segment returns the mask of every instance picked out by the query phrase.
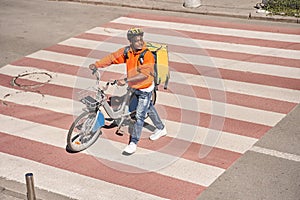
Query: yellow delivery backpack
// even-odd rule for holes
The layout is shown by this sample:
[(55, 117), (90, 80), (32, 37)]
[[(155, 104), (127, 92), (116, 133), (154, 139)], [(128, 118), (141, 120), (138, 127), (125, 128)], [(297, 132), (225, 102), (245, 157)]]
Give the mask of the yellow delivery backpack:
[[(164, 83), (164, 89), (167, 89), (167, 87), (170, 77), (169, 69), (168, 56), (168, 52), (167, 45), (165, 44), (156, 43), (152, 42), (148, 42), (146, 43), (147, 49), (140, 54), (139, 59), (140, 64), (143, 64), (144, 55), (148, 50), (151, 51), (155, 59), (154, 72), (154, 80), (156, 88), (157, 90), (157, 86)], [(124, 53), (125, 58), (129, 58), (127, 54), (129, 50), (129, 46), (125, 48)]]

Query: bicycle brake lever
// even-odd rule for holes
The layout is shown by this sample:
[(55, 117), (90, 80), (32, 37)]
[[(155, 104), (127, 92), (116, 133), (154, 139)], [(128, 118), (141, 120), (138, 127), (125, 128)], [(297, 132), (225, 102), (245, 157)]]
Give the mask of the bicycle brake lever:
[(117, 80), (113, 80), (115, 81), (111, 82), (111, 85), (115, 85), (117, 82)]
[(97, 72), (97, 68), (93, 68), (92, 71), (92, 75), (93, 75)]

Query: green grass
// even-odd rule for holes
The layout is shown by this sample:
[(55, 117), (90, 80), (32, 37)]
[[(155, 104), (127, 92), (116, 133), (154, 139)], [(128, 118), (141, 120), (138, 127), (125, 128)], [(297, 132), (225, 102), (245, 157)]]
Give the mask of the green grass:
[(267, 5), (265, 9), (271, 12), (271, 14), (276, 15), (282, 15), (291, 16), (300, 17), (300, 0), (269, 0)]

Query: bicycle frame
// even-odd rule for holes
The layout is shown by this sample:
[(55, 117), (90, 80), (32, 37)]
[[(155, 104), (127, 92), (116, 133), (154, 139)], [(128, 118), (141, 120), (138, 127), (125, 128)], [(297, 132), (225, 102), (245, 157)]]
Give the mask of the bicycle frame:
[[(69, 151), (76, 152), (82, 151), (92, 145), (98, 138), (102, 133), (101, 126), (102, 128), (105, 124), (106, 119), (103, 113), (106, 113), (108, 117), (113, 120), (112, 125), (117, 124), (118, 128), (116, 134), (123, 135), (123, 131), (121, 129), (124, 124), (125, 127), (125, 120), (130, 123), (134, 122), (132, 120), (136, 111), (138, 100), (134, 94), (135, 89), (128, 87), (127, 88), (126, 94), (121, 97), (113, 96), (108, 101), (108, 97), (105, 93), (109, 86), (110, 85), (118, 84), (118, 80), (107, 82), (105, 87), (101, 88), (99, 84), (100, 80), (100, 73), (96, 70), (94, 70), (93, 73), (97, 78), (97, 87), (93, 87), (93, 95), (89, 95), (90, 90), (83, 90), (79, 93), (82, 98), (79, 99), (86, 107), (84, 108), (82, 113), (78, 116), (76, 118), (69, 129), (67, 137), (67, 147), (66, 147)], [(153, 89), (152, 98), (152, 102), (154, 106), (156, 98), (156, 93)], [(112, 105), (114, 102), (113, 98), (116, 98), (117, 106)]]
[[(93, 111), (97, 112), (96, 119), (92, 127), (92, 131), (96, 131), (103, 126), (104, 126), (105, 122), (105, 118), (100, 108), (103, 107), (106, 113), (111, 119), (115, 120), (119, 119), (120, 121), (118, 125), (118, 131), (119, 131), (125, 119), (131, 117), (129, 116), (135, 112), (135, 110), (131, 111), (129, 110), (129, 106), (130, 102), (129, 101), (133, 93), (134, 89), (128, 87), (127, 90), (126, 94), (124, 95), (124, 99), (119, 109), (115, 111), (112, 108), (109, 104), (107, 100), (107, 96), (104, 92), (108, 89), (109, 85), (115, 85), (117, 81), (116, 80), (112, 81), (106, 83), (106, 87), (105, 87), (101, 89), (99, 85), (100, 79), (100, 75), (99, 71), (95, 71), (94, 74), (96, 74), (97, 80), (97, 86), (96, 99), (93, 99), (95, 98), (89, 96), (85, 97), (81, 100), (80, 101), (86, 105), (89, 112), (93, 112)], [(91, 105), (95, 105), (93, 106), (91, 108)], [(97, 107), (97, 109), (94, 108)]]
[(128, 116), (134, 112), (135, 111), (131, 112), (129, 110), (129, 102), (130, 98), (133, 93), (132, 89), (131, 88), (127, 88), (127, 93), (126, 91), (125, 97), (122, 103), (120, 108), (116, 111), (115, 112), (106, 100), (105, 100), (102, 105), (108, 116), (112, 119), (119, 119), (119, 118)]

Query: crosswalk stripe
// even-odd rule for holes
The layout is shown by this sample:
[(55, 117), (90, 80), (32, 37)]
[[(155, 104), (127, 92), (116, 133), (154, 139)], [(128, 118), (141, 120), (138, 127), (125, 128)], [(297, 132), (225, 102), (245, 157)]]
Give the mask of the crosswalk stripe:
[(242, 30), (226, 28), (212, 27), (199, 25), (189, 24), (185, 24), (172, 22), (158, 21), (150, 20), (146, 20), (135, 18), (121, 17), (111, 21), (116, 23), (125, 24), (139, 26), (146, 26), (147, 28), (147, 24), (151, 24), (150, 27), (165, 29), (183, 30), (187, 30), (195, 32), (207, 33), (210, 34), (221, 33), (221, 35), (238, 36), (238, 37), (253, 38), (270, 40), (291, 42), (300, 41), (300, 37), (299, 35), (287, 34), (278, 33), (270, 32), (272, 33), (267, 32), (255, 31), (246, 30)]
[[(204, 186), (210, 185), (215, 179), (217, 177), (224, 172), (224, 169), (184, 159), (157, 151), (155, 152), (141, 148), (139, 152), (137, 152), (136, 156), (131, 158), (125, 157), (120, 153), (124, 147), (124, 144), (105, 139), (101, 139), (101, 140), (89, 148), (88, 152), (93, 155), (106, 160), (127, 165), (129, 164), (133, 167), (139, 168), (146, 171), (157, 171), (157, 173), (177, 178), (185, 181)], [(5, 116), (0, 114), (1, 121), (7, 125), (0, 130), (5, 133), (11, 133), (17, 136), (21, 136), (33, 140), (63, 148), (65, 147), (66, 138), (61, 141), (57, 141), (57, 138), (64, 136), (67, 130), (59, 129), (19, 119)], [(47, 134), (51, 130), (51, 136), (47, 137), (47, 141), (43, 140), (43, 135)], [(185, 168), (185, 173), (176, 174), (172, 171), (180, 171), (181, 168)], [(148, 155), (148, 160), (141, 160), (142, 155)], [(192, 175), (196, 172), (199, 176), (198, 178)]]
[[(53, 88), (54, 85), (46, 85), (42, 88), (39, 88), (38, 93), (32, 92), (19, 92), (15, 89), (10, 89), (9, 82), (5, 82), (7, 87), (9, 88), (8, 92), (5, 90), (3, 90), (3, 95), (5, 95), (3, 100), (13, 102), (18, 100), (21, 104), (29, 105), (31, 103), (36, 106), (42, 108), (45, 106), (53, 111), (64, 112), (71, 114), (73, 110), (73, 113), (74, 114), (80, 114), (82, 106), (76, 101), (74, 101), (73, 109), (70, 106), (73, 101), (69, 100), (72, 96), (72, 89), (64, 87), (60, 88)], [(209, 127), (211, 120), (216, 118), (225, 119), (224, 127), (224, 131), (245, 135), (252, 137), (260, 137), (264, 130), (269, 129), (269, 126), (266, 126), (249, 122), (227, 118), (219, 117), (212, 115), (204, 113), (200, 113), (192, 111), (188, 111), (191, 113), (189, 115), (181, 116), (184, 117), (180, 119), (181, 115), (169, 115), (163, 116), (171, 120), (181, 121), (182, 123), (195, 124), (200, 126)], [(179, 113), (186, 113), (188, 110), (176, 108), (168, 106), (164, 106), (160, 108), (166, 111), (166, 113), (172, 112)], [(65, 101), (62, 105), (66, 105), (67, 107), (63, 109), (59, 110), (59, 105), (55, 103), (55, 99), (58, 101), (65, 99), (69, 101), (69, 106), (67, 106)], [(36, 97), (31, 101), (33, 102), (24, 101), (24, 98), (29, 96), (27, 95)], [(55, 98), (56, 95), (58, 95), (58, 89), (61, 97)], [(253, 136), (252, 131), (258, 129)], [(42, 106), (37, 104), (40, 100)], [(6, 80), (10, 80), (9, 77), (5, 77)], [(200, 123), (197, 121), (201, 118)], [(46, 100), (42, 99), (46, 96)]]
[[(267, 98), (264, 98), (251, 95), (236, 93), (225, 91), (227, 103), (253, 108), (287, 114), (289, 112), (298, 104), (294, 103)], [(77, 66), (68, 65), (56, 62), (37, 59), (31, 58), (24, 58), (19, 60), (13, 63), (14, 66), (26, 67), (30, 66), (40, 70), (45, 70), (49, 72), (66, 74), (69, 75), (75, 75), (82, 78), (82, 74), (80, 72), (81, 69)], [(193, 95), (185, 91), (185, 89), (178, 89), (178, 93), (188, 96), (195, 96), (199, 98), (211, 100), (211, 92), (217, 93), (221, 92), (224, 95), (224, 91), (212, 90), (209, 91), (207, 88), (203, 87), (196, 86), (192, 86), (193, 91), (195, 91)], [(184, 88), (187, 86), (180, 84), (172, 82), (174, 83), (169, 85), (173, 85), (177, 88)], [(118, 77), (113, 74), (109, 74), (108, 77)], [(164, 92), (164, 90), (160, 90), (159, 92)], [(107, 81), (104, 76), (104, 81)], [(78, 87), (80, 87), (80, 83)], [(90, 72), (87, 73), (90, 74)]]
[[(226, 117), (238, 120), (246, 121), (269, 126), (273, 126), (279, 122), (284, 116), (283, 114), (272, 112), (260, 110), (252, 108), (248, 108), (241, 106), (232, 105), (227, 103), (221, 102), (212, 101), (210, 100), (198, 99), (194, 97), (189, 97), (178, 94), (164, 93), (160, 93), (158, 103), (162, 105), (171, 106), (176, 108), (180, 108), (192, 111), (200, 112), (214, 115), (226, 118)], [(56, 84), (64, 86), (69, 87), (70, 93), (77, 87), (74, 83), (77, 81), (85, 83), (78, 86), (82, 87), (77, 89), (86, 89), (89, 86), (95, 84), (90, 80), (82, 78), (78, 78), (79, 80), (74, 80), (70, 82), (72, 83), (66, 86), (68, 78), (64, 78), (67, 76), (60, 74), (55, 74), (54, 82), (51, 84)], [(44, 95), (43, 100), (46, 103), (40, 106), (45, 107), (48, 105), (52, 106), (64, 104), (64, 107), (67, 108), (67, 105), (72, 105), (73, 101), (58, 98), (46, 95)], [(5, 97), (5, 93), (12, 94), (18, 92), (15, 90), (6, 90), (0, 86), (3, 92), (0, 94)], [(27, 92), (27, 96), (32, 95), (36, 97), (40, 97), (41, 95), (33, 93)], [(4, 67), (0, 71), (4, 71), (6, 69), (11, 73), (11, 68)], [(33, 71), (35, 69), (28, 68), (23, 69), (28, 72)], [(66, 112), (68, 115), (74, 112), (69, 110), (74, 108), (70, 108)], [(58, 106), (58, 108), (54, 108), (54, 112), (60, 110)], [(17, 73), (21, 71), (17, 70), (14, 72)], [(63, 102), (59, 104), (55, 102)], [(88, 86), (84, 88), (84, 85)], [(214, 108), (220, 108), (217, 110)], [(75, 76), (74, 79), (77, 79)], [(14, 99), (13, 97), (10, 98)]]
[[(296, 62), (299, 62), (298, 56), (297, 58), (298, 51), (291, 50), (287, 50), (286, 56), (280, 57), (280, 52), (278, 49), (278, 54), (273, 54), (274, 50), (275, 49), (271, 48), (267, 51), (261, 51), (262, 47), (257, 48), (256, 51), (247, 51), (252, 48), (249, 44), (246, 52), (240, 52), (226, 51), (220, 47), (220, 49), (216, 48), (214, 50), (213, 46), (215, 46), (216, 42), (213, 42), (214, 45), (207, 45), (208, 48), (202, 47), (202, 43), (203, 42), (188, 38), (180, 39), (176, 37), (168, 36), (163, 36), (156, 34), (145, 34), (145, 40), (150, 41), (155, 41), (168, 44), (174, 45), (183, 46), (187, 45), (188, 48), (197, 49), (194, 53), (199, 54), (206, 50), (210, 57), (220, 57), (221, 55), (226, 53), (226, 57), (230, 57), (231, 59), (244, 61), (245, 60), (252, 62), (262, 63), (269, 64), (280, 64), (289, 66), (294, 67), (299, 67)], [(125, 30), (111, 29), (110, 28), (108, 32), (105, 28), (98, 27), (91, 30), (87, 31), (87, 33), (100, 34), (109, 36), (113, 38), (116, 37), (121, 37), (125, 35)], [(102, 46), (105, 44), (99, 44), (98, 48), (107, 48)], [(276, 62), (272, 60), (268, 60), (272, 58), (275, 59), (276, 57)], [(113, 46), (109, 47), (113, 49)], [(234, 46), (233, 44), (230, 45)]]
[[(201, 20), (193, 18), (185, 18), (173, 16), (172, 17), (159, 15), (136, 13), (131, 13), (126, 16), (123, 17), (130, 18), (148, 20), (160, 21), (169, 22), (173, 22), (181, 24), (186, 24), (199, 25), (211, 27), (216, 27), (224, 29), (228, 29), (245, 30), (262, 32), (271, 33), (279, 33), (286, 34), (299, 35), (300, 31), (296, 28), (283, 27), (273, 26), (269, 26), (254, 24), (256, 25), (244, 23), (238, 23), (222, 21), (218, 21), (206, 19), (201, 19)], [(218, 33), (223, 33), (221, 32), (215, 32)]]
[[(209, 66), (212, 67), (217, 67), (223, 69), (237, 70), (239, 71), (257, 73), (261, 74), (278, 76), (282, 77), (293, 78), (298, 78), (300, 77), (299, 73), (299, 69), (290, 67), (284, 67), (276, 65), (265, 64), (261, 63), (255, 63), (239, 61), (227, 59), (218, 58), (214, 58), (213, 60), (215, 64), (215, 66)], [(97, 49), (100, 45), (102, 48), (102, 44), (99, 44), (99, 41), (93, 41), (91, 37), (89, 38), (84, 37), (84, 35), (80, 35), (82, 36), (78, 36), (75, 38), (71, 38), (59, 43), (59, 44), (69, 46), (91, 49)], [(113, 43), (105, 42), (109, 44), (108, 46), (114, 45)], [(108, 50), (107, 46), (103, 46), (106, 48), (100, 50)], [(174, 60), (172, 61), (178, 61), (173, 58)], [(115, 50), (113, 47), (112, 51)], [(197, 63), (192, 63), (195, 64), (199, 64)], [(173, 54), (172, 52), (171, 57)], [(209, 64), (211, 63), (206, 63)]]
[[(175, 36), (156, 34), (147, 33), (145, 36), (145, 40), (156, 41), (162, 43), (173, 44), (181, 46), (187, 46), (190, 48), (208, 49), (226, 51), (231, 52), (235, 52), (237, 48), (240, 53), (252, 54), (256, 54), (265, 56), (269, 56), (295, 59), (300, 57), (300, 52), (296, 50), (290, 50), (272, 48), (264, 47), (258, 47), (251, 45), (233, 44), (222, 42), (213, 42), (205, 40), (194, 39), (181, 37), (179, 36)], [(116, 33), (116, 35), (125, 35), (124, 31), (120, 31), (117, 29), (110, 29), (111, 32)], [(104, 34), (108, 32), (99, 32), (97, 33)]]
[[(284, 87), (292, 89), (298, 89), (300, 84), (299, 78), (300, 74), (299, 68), (292, 71), (293, 75), (295, 79), (271, 76), (267, 75), (268, 76), (256, 74), (246, 72), (246, 74), (241, 73), (235, 70), (233, 71), (225, 71), (221, 69), (214, 67), (212, 61), (208, 61), (207, 64), (212, 66), (208, 66), (213, 68), (207, 71), (213, 70), (221, 72), (220, 76), (221, 76), (225, 79), (231, 79), (235, 78), (236, 79), (241, 76), (242, 76), (239, 81), (247, 80), (249, 82), (262, 84), (262, 83), (273, 86), (280, 87)], [(198, 60), (200, 56), (194, 56), (187, 54), (178, 54), (170, 53), (169, 55), (171, 61), (175, 61), (180, 63), (175, 63), (171, 62), (170, 64), (173, 70), (180, 69), (180, 65), (188, 60), (192, 64), (194, 68), (197, 68)], [(47, 49), (53, 51), (60, 53), (69, 53), (73, 54), (73, 52), (77, 52), (77, 48), (73, 49), (68, 49), (64, 46), (58, 46)], [(202, 73), (202, 76), (209, 76), (209, 74)], [(88, 56), (87, 52), (86, 54), (81, 54), (81, 56)], [(205, 68), (198, 72), (206, 71), (205, 67), (201, 68)], [(248, 79), (245, 78), (247, 75), (250, 76)], [(207, 58), (203, 57), (204, 59), (199, 60), (207, 60)], [(284, 74), (284, 70), (282, 70), (282, 74)], [(285, 73), (288, 73), (288, 68)], [(114, 46), (113, 45), (107, 45), (108, 46)], [(85, 47), (82, 44), (81, 47)], [(119, 45), (115, 48), (120, 47)], [(104, 48), (106, 48), (105, 44)], [(282, 75), (286, 77), (286, 75)]]
[(187, 97), (182, 95), (166, 93), (160, 93), (159, 96), (159, 103), (163, 105), (176, 107), (179, 108), (183, 108), (192, 111), (201, 112), (211, 114), (213, 114), (217, 116), (226, 117), (238, 120), (246, 121), (255, 123), (269, 126), (273, 126), (279, 122), (285, 115), (279, 113), (269, 112), (251, 108), (247, 108), (240, 106), (231, 105), (223, 102), (210, 101), (206, 100), (196, 99), (192, 97)]
[[(168, 129), (170, 133), (164, 139), (168, 143), (176, 141), (177, 144), (181, 144), (185, 146), (189, 146), (181, 157), (189, 160), (203, 163), (226, 169), (243, 153), (249, 149), (258, 139), (236, 135), (224, 132), (219, 133), (219, 137), (215, 144), (209, 143), (205, 140), (212, 131), (202, 127), (194, 127), (192, 126), (169, 121), (165, 121), (169, 128)], [(11, 113), (6, 110), (1, 114), (32, 122), (65, 130), (65, 134), (74, 120), (73, 116), (34, 107), (11, 103), (9, 103)], [(142, 140), (140, 146), (147, 149), (158, 151), (172, 155), (177, 156), (179, 155), (172, 150), (164, 149), (165, 143), (148, 143), (149, 131), (145, 130), (144, 132), (145, 136)], [(116, 137), (114, 130), (106, 129), (108, 130), (103, 130), (103, 137), (115, 141), (122, 143), (127, 142), (127, 138), (121, 137)], [(199, 154), (203, 146), (213, 146), (210, 153), (207, 157), (199, 159)], [(177, 131), (181, 129), (186, 130), (193, 130), (184, 134), (181, 134)], [(26, 113), (16, 112), (19, 110), (26, 110)], [(59, 141), (65, 143), (65, 139)], [(231, 141), (237, 141), (232, 145)], [(30, 115), (33, 113), (39, 113), (35, 115)], [(218, 133), (213, 133), (218, 136)], [(218, 160), (224, 160), (221, 162)]]
[[(48, 108), (48, 109), (53, 111), (58, 112), (69, 114), (74, 114), (74, 111), (72, 106), (74, 102), (70, 99), (48, 95), (45, 95), (34, 92), (20, 92), (20, 90), (0, 86), (0, 93), (1, 97), (7, 97), (5, 98), (1, 98), (2, 101), (11, 102), (18, 102), (19, 104), (26, 105), (34, 105), (41, 108)], [(78, 101), (78, 106), (80, 105)]]
[[(187, 30), (178, 30), (170, 32), (170, 30), (168, 29), (161, 29), (159, 30), (160, 34), (171, 34), (176, 35), (180, 34), (186, 38), (205, 40), (218, 42), (219, 41), (235, 44), (251, 45), (259, 47), (263, 47), (278, 48), (294, 50), (300, 50), (300, 43), (296, 41), (293, 42), (277, 41), (272, 40), (272, 38), (266, 39), (250, 38), (228, 35), (223, 35), (220, 33), (212, 33), (194, 32)], [(129, 28), (130, 25), (123, 24), (114, 22), (115, 23), (110, 23), (109, 26), (107, 24), (107, 28), (120, 29), (124, 30)], [(152, 33), (156, 33), (158, 32), (154, 29), (146, 28), (147, 32)]]
[[(70, 115), (80, 113), (83, 106), (78, 102), (73, 102), (63, 103), (67, 100), (65, 99), (61, 100), (57, 99), (53, 104), (49, 103), (48, 98), (49, 95), (44, 94), (44, 97), (41, 97), (41, 95), (33, 93), (30, 93), (26, 92), (28, 93), (22, 95), (29, 97), (26, 95), (35, 95), (34, 99), (40, 103), (39, 105), (35, 105), (35, 102), (30, 102), (26, 101), (22, 102), (23, 101), (19, 98), (23, 96), (21, 95), (16, 95), (16, 97), (5, 98), (4, 101), (7, 103), (12, 103), (18, 100), (18, 104), (23, 105), (32, 105), (32, 104), (36, 107), (42, 109), (48, 109), (49, 111), (62, 113)], [(235, 140), (240, 137), (240, 145), (237, 145), (238, 148), (233, 148), (231, 149), (225, 146), (223, 148), (222, 141), (224, 140), (220, 140), (220, 143), (218, 143), (218, 147), (233, 151), (241, 152), (245, 152), (249, 147), (251, 145), (256, 141), (246, 137), (240, 136), (235, 136), (234, 134), (226, 133), (225, 131), (221, 133), (224, 137), (227, 136), (228, 140)], [(169, 127), (188, 126), (186, 127), (191, 126), (191, 125), (179, 123), (171, 120), (166, 120), (166, 123), (172, 125)], [(3, 93), (1, 93), (1, 97), (5, 94), (16, 94), (16, 91), (14, 89), (14, 93), (11, 91), (7, 91), (4, 87), (0, 86), (2, 89)], [(201, 131), (198, 133), (194, 133), (195, 135), (197, 134), (201, 134), (203, 138), (207, 133), (207, 128), (201, 128)], [(60, 105), (64, 105), (65, 109), (65, 110), (56, 108)], [(173, 129), (174, 133), (178, 133), (178, 129), (174, 129), (170, 128), (171, 133)], [(244, 143), (246, 148), (241, 148), (238, 146), (243, 146)], [(175, 137), (179, 137), (180, 139), (180, 135), (175, 135)], [(198, 141), (203, 143), (203, 139), (202, 140)], [(227, 143), (226, 139), (223, 143)], [(67, 110), (69, 111), (64, 111)]]
[[(54, 166), (51, 166), (47, 164), (42, 164), (38, 161), (33, 161), (29, 159), (25, 159), (21, 157), (8, 154), (0, 152), (1, 159), (3, 163), (10, 167), (10, 170), (2, 166), (0, 170), (1, 176), (3, 176), (10, 180), (13, 180), (19, 182), (23, 182), (24, 176), (19, 176), (29, 172), (33, 172), (35, 179), (35, 183), (40, 189), (44, 189), (48, 191), (51, 187), (51, 191), (75, 199), (87, 199), (91, 200), (106, 199), (114, 199), (121, 196), (126, 199), (131, 199), (138, 195), (143, 196), (143, 199), (147, 199), (151, 200), (156, 199), (165, 199), (160, 197), (129, 188), (104, 181), (76, 173), (72, 172), (69, 170), (60, 169)], [(84, 190), (80, 189), (82, 186), (83, 182), (85, 186)], [(18, 163), (22, 162), (22, 165), (18, 164)], [(60, 180), (64, 180), (63, 182)]]
[[(298, 63), (300, 59), (294, 58), (296, 59), (288, 59), (283, 57), (279, 58), (275, 56), (270, 56), (260, 55), (260, 51), (253, 54), (244, 53), (228, 51), (212, 49), (202, 49), (202, 51), (200, 51), (201, 47), (201, 43), (200, 45), (196, 45), (193, 39), (187, 39), (187, 40), (186, 44), (191, 45), (187, 47), (192, 49), (196, 47), (199, 49), (196, 52), (196, 53), (203, 52), (203, 50), (207, 51), (207, 54), (212, 57), (230, 58), (230, 59), (243, 61), (248, 60), (246, 61), (251, 62), (269, 64), (274, 64), (293, 67), (299, 67)], [(123, 35), (124, 35), (126, 30), (112, 29), (106, 29), (101, 27), (97, 27), (95, 28), (90, 30), (85, 33), (101, 34), (109, 36), (111, 36), (107, 42), (109, 42), (109, 40), (114, 40), (114, 37), (119, 37), (124, 38), (123, 41), (125, 43), (125, 39)], [(172, 46), (173, 45), (178, 44), (176, 40), (171, 40), (173, 41), (170, 41)], [(159, 36), (156, 39), (160, 41)], [(165, 43), (167, 42), (163, 41), (161, 42)], [(192, 51), (190, 52), (195, 52), (195, 51), (196, 50)], [(151, 38), (149, 39), (153, 39), (155, 38)], [(291, 52), (295, 52), (297, 51), (293, 51)], [(179, 45), (182, 46), (183, 44)]]
[[(202, 56), (197, 56), (191, 57), (190, 55), (169, 53), (169, 56), (171, 61), (169, 63), (171, 69), (171, 73), (175, 73), (181, 75), (181, 73), (186, 73), (190, 75), (201, 75), (204, 79), (206, 76), (210, 77), (221, 78), (227, 80), (227, 79), (236, 81), (267, 85), (277, 87), (292, 89), (298, 89), (300, 84), (300, 80), (296, 78), (300, 76), (296, 69), (294, 74), (295, 78), (288, 78), (284, 75), (286, 77), (281, 77), (255, 73), (255, 72), (251, 73), (248, 71), (242, 72), (235, 70), (231, 70), (214, 67), (212, 64), (207, 64), (211, 66), (200, 66), (193, 63), (197, 63), (197, 61), (193, 62), (193, 60), (197, 59)], [(64, 53), (79, 56), (90, 56), (90, 50), (77, 47), (73, 47), (62, 45), (56, 45), (45, 50), (57, 52), (58, 53)], [(189, 59), (190, 63), (188, 64), (185, 63), (185, 58)], [(80, 50), (83, 53), (79, 53)]]
[[(269, 98), (286, 101), (290, 102), (299, 103), (299, 97), (294, 93), (299, 93), (299, 91), (273, 87), (239, 82), (228, 80), (223, 80), (207, 77), (206, 76), (206, 81), (217, 82), (222, 81), (226, 87), (226, 91), (234, 92), (253, 95), (261, 97)], [(95, 62), (98, 59), (77, 56), (42, 50), (27, 56), (31, 58), (41, 59), (49, 61), (60, 62), (64, 64), (74, 65), (79, 66), (87, 66), (91, 63)], [(189, 82), (189, 84), (201, 86), (205, 86), (207, 85), (199, 85), (199, 81), (192, 83)], [(210, 89), (221, 89), (218, 87), (212, 87), (215, 85), (211, 85)], [(104, 69), (111, 72), (113, 69)], [(175, 82), (173, 78), (170, 80)], [(184, 79), (187, 80), (193, 80), (191, 79)], [(199, 77), (196, 78), (199, 80)], [(189, 75), (192, 76), (194, 75)]]

